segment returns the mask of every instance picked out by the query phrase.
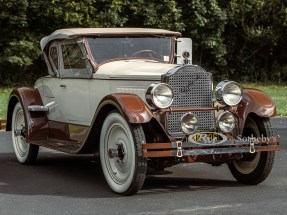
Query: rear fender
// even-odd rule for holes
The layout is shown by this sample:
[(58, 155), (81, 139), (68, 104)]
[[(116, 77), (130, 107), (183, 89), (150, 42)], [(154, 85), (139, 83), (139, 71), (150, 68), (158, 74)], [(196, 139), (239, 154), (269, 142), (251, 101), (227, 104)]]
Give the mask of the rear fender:
[(10, 95), (8, 104), (7, 123), (6, 130), (11, 132), (12, 128), (12, 117), (15, 106), (19, 101), (22, 106), (24, 112), (26, 128), (26, 141), (29, 142), (33, 140), (45, 139), (48, 137), (49, 131), (48, 120), (46, 112), (31, 112), (27, 109), (29, 105), (43, 105), (43, 103), (40, 95), (38, 89), (24, 87), (22, 88), (18, 88), (13, 90)]
[(260, 117), (269, 118), (276, 116), (276, 107), (274, 102), (268, 95), (263, 92), (259, 90), (250, 88), (245, 88), (247, 89), (243, 89), (243, 96), (242, 100), (239, 104), (237, 109), (239, 121), (239, 129), (240, 134), (242, 134), (245, 122), (249, 114), (255, 114)]

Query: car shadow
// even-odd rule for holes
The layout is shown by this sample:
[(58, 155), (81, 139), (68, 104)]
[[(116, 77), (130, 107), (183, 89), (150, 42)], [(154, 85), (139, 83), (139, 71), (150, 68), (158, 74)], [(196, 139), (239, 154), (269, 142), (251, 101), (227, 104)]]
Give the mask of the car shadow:
[[(102, 173), (100, 162), (98, 158), (88, 155), (68, 155), (60, 153), (47, 152), (40, 154), (35, 165), (22, 165), (18, 163), (13, 153), (0, 153), (0, 193), (6, 194), (23, 195), (43, 195), (92, 198), (118, 198), (121, 196), (111, 192)], [(146, 195), (166, 193), (203, 191), (225, 187), (232, 187), (243, 186), (235, 181), (208, 179), (202, 178), (176, 177), (170, 172), (166, 171), (158, 175), (148, 175), (146, 180), (142, 188), (137, 195)]]
[(142, 188), (139, 192), (138, 195), (145, 195), (165, 193), (186, 192), (199, 191), (210, 190), (225, 187), (237, 187), (244, 186), (235, 181), (225, 180), (212, 179), (198, 178), (176, 177), (172, 176), (173, 177), (160, 177), (148, 176), (145, 181), (145, 183)]

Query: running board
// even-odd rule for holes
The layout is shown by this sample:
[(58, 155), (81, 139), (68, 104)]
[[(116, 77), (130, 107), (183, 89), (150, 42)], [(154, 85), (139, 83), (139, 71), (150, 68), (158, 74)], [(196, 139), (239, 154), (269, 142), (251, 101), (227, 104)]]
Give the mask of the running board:
[(29, 142), (29, 144), (39, 145), (40, 146), (55, 150), (71, 154), (76, 154), (82, 146), (83, 145), (78, 142), (74, 141), (65, 141), (50, 139), (46, 139), (44, 140), (37, 140)]

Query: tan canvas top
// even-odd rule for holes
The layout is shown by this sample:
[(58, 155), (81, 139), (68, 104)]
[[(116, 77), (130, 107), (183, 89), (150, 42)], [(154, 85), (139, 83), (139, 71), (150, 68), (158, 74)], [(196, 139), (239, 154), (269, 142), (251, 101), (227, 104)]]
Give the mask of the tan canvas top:
[(67, 39), (76, 37), (81, 36), (111, 36), (113, 35), (118, 36), (122, 36), (126, 35), (130, 36), (151, 35), (159, 35), (172, 36), (179, 37), (181, 34), (178, 32), (170, 31), (161, 29), (141, 28), (73, 28), (69, 29), (61, 29), (54, 32), (50, 35), (43, 38), (42, 39), (40, 43), (42, 51), (44, 49), (47, 44), (51, 41), (61, 39)]

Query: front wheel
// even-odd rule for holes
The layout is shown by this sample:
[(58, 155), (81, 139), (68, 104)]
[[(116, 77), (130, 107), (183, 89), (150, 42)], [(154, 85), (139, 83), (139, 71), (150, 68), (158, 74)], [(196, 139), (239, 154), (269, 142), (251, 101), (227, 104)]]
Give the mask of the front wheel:
[(32, 164), (34, 163), (36, 159), (38, 154), (39, 146), (28, 144), (26, 141), (25, 131), (26, 127), (23, 109), (20, 103), (17, 103), (14, 109), (12, 117), (12, 138), (14, 150), (16, 156), (18, 161), (22, 164)]
[(124, 195), (130, 195), (136, 193), (140, 189), (144, 182), (147, 169), (147, 160), (142, 157), (142, 144), (145, 143), (145, 136), (141, 125), (134, 125), (130, 124), (117, 112), (111, 112), (106, 118), (102, 127), (100, 139), (100, 156), (103, 173), (110, 188), (116, 193)]
[[(250, 185), (256, 185), (262, 182), (267, 178), (270, 173), (272, 169), (275, 157), (275, 151), (268, 151), (266, 152), (259, 152), (252, 154), (244, 154), (240, 160), (236, 160), (227, 165), (235, 179), (239, 182)], [(260, 137), (262, 133), (263, 137), (270, 137), (272, 133), (270, 124), (269, 120), (265, 119), (260, 119), (257, 124), (253, 119), (247, 118), (244, 129), (243, 134), (244, 137), (251, 137), (252, 134), (255, 137)]]

